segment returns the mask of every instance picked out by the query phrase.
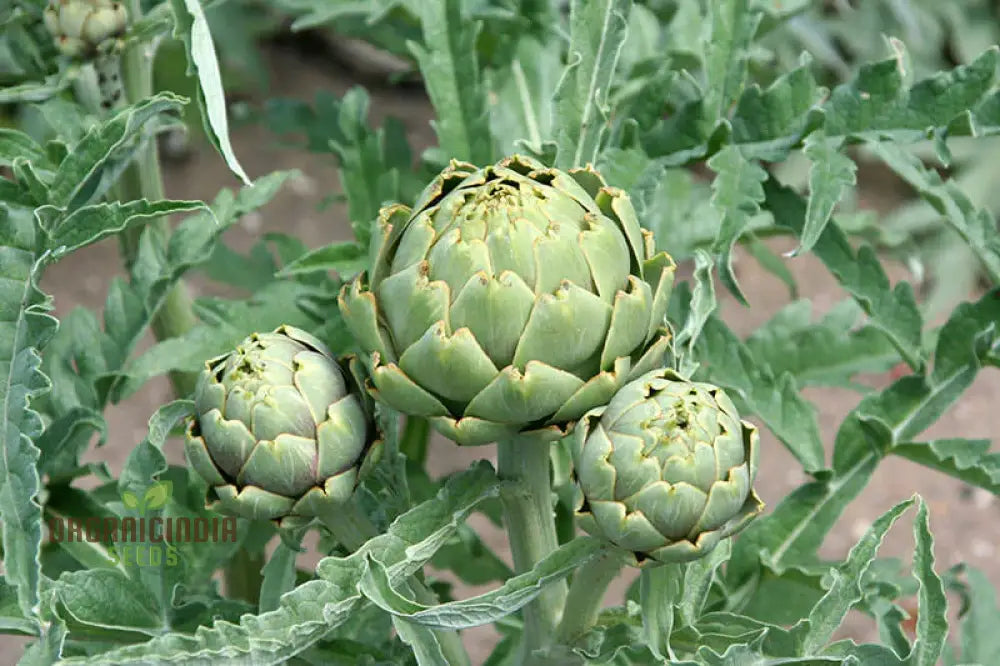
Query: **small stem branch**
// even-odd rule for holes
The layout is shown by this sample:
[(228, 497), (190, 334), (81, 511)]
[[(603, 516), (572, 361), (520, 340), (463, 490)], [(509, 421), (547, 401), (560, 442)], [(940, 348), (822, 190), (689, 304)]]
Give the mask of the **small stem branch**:
[[(146, 199), (152, 201), (164, 199), (165, 195), (156, 139), (150, 135), (135, 160), (121, 177), (117, 191), (119, 198), (125, 200)], [(153, 319), (151, 327), (157, 339), (162, 340), (182, 335), (199, 323), (192, 309), (193, 300), (184, 282), (179, 280), (171, 288)], [(122, 77), (127, 103), (134, 103), (153, 95), (153, 61), (156, 49), (153, 43), (137, 43), (126, 49), (122, 56)], [(122, 253), (126, 268), (130, 271), (137, 255), (141, 228), (128, 229), (121, 236)], [(177, 396), (186, 396), (194, 391), (196, 374), (176, 372), (169, 376)], [(166, 244), (170, 234), (169, 218), (161, 217), (145, 225), (161, 244)], [(141, 0), (128, 0), (127, 7), (130, 21), (134, 22), (142, 17)]]
[[(377, 528), (353, 499), (344, 506), (339, 506), (320, 517), (321, 522), (327, 527), (338, 541), (350, 551), (355, 551), (366, 542), (378, 534)], [(450, 666), (470, 666), (470, 660), (457, 631), (434, 630), (446, 660)], [(408, 582), (419, 602), (430, 605), (437, 604), (439, 601), (436, 595), (414, 575)]]
[(622, 568), (623, 561), (619, 552), (609, 549), (582, 566), (574, 575), (567, 597), (564, 612), (556, 633), (556, 641), (561, 644), (569, 645), (594, 626), (598, 618), (608, 586), (616, 577)]
[[(530, 571), (535, 565), (558, 547), (551, 493), (549, 445), (523, 441), (516, 438), (498, 443), (498, 473), (501, 478), (511, 482), (500, 492), (516, 574)], [(546, 587), (537, 598), (524, 608), (523, 663), (531, 663), (532, 652), (547, 645), (552, 637), (566, 598), (566, 585), (563, 580)]]

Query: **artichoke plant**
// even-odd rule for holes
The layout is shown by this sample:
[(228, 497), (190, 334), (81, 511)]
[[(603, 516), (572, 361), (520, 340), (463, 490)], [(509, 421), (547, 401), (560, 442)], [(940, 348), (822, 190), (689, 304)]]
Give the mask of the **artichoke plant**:
[(107, 40), (124, 34), (127, 24), (127, 12), (123, 3), (112, 0), (51, 0), (44, 12), (44, 20), (46, 27), (55, 40), (57, 48), (65, 55), (72, 57), (86, 56), (93, 53)]
[(233, 352), (207, 361), (199, 377), (195, 395), (196, 416), (188, 426), (185, 449), (190, 463), (211, 487), (217, 500), (213, 508), (247, 518), (280, 520), (284, 525), (326, 516), (350, 499), (359, 480), (381, 451), (365, 397), (351, 373), (345, 373), (321, 342), (304, 331), (285, 325), (270, 333), (249, 335)]
[(608, 186), (593, 168), (558, 171), (520, 155), (481, 169), (455, 160), (425, 189), (412, 210), (399, 204), (382, 209), (371, 251), (371, 273), (359, 275), (340, 292), (340, 308), (350, 330), (366, 352), (374, 394), (390, 406), (405, 413), (427, 417), (435, 428), (459, 444), (484, 444), (517, 436), (549, 441), (561, 437), (589, 409), (606, 403), (625, 382), (661, 365), (669, 342), (663, 321), (676, 266), (666, 253), (654, 253), (652, 235), (641, 229), (626, 193)]
[(580, 527), (589, 533), (635, 553), (639, 562), (647, 558), (662, 563), (685, 561), (704, 556), (724, 538), (738, 532), (764, 508), (752, 487), (758, 467), (759, 437), (755, 426), (740, 419), (735, 407), (723, 390), (710, 384), (686, 381), (670, 369), (659, 369), (627, 384), (606, 406), (588, 412), (573, 435), (574, 463), (582, 501), (578, 513)]

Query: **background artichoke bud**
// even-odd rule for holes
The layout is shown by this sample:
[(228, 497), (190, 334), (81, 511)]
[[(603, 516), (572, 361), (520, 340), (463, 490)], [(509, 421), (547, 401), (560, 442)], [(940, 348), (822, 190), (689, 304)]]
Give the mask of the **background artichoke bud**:
[(350, 330), (366, 352), (376, 396), (400, 412), (427, 417), (436, 429), (460, 444), (483, 444), (520, 435), (551, 441), (560, 437), (589, 409), (607, 402), (625, 382), (661, 365), (669, 342), (663, 322), (676, 268), (669, 255), (654, 252), (652, 236), (641, 228), (626, 193), (606, 185), (599, 174), (590, 168), (559, 171), (520, 155), (481, 169), (455, 161), (424, 190), (413, 210), (397, 205), (382, 209), (373, 243), (370, 275), (361, 274), (341, 291), (340, 308)]
[(321, 341), (295, 327), (281, 326), (272, 333), (250, 335), (232, 353), (206, 361), (195, 392), (196, 416), (188, 426), (185, 449), (191, 466), (208, 482), (217, 500), (214, 509), (248, 518), (280, 520), (298, 524), (327, 514), (351, 498), (360, 478), (376, 460), (380, 449), (366, 396), (353, 372), (345, 373)]
[(755, 426), (740, 419), (734, 404), (722, 390), (710, 384), (686, 381), (670, 369), (658, 369), (626, 385), (607, 406), (595, 409), (583, 418), (573, 436), (575, 472), (582, 497), (578, 515), (582, 529), (634, 553), (641, 561), (645, 556), (661, 563), (687, 561), (703, 556), (722, 540), (744, 528), (764, 507), (752, 487), (758, 467), (759, 437)]
[(94, 54), (100, 45), (107, 40), (121, 36), (126, 30), (128, 17), (124, 3), (109, 0), (51, 0), (44, 12), (44, 20), (46, 27), (55, 40), (57, 48), (65, 55), (72, 57), (84, 57)]

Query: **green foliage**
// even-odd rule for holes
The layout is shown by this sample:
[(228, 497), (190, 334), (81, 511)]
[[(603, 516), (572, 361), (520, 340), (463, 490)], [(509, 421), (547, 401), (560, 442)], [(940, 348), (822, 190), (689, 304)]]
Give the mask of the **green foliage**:
[[(981, 375), (1000, 368), (1000, 242), (995, 155), (1000, 122), (1000, 19), (988, 0), (894, 2), (543, 0), (320, 0), (127, 2), (131, 23), (121, 40), (108, 40), (98, 62), (64, 58), (43, 25), (44, 1), (18, 0), (0, 7), (0, 516), (2, 535), (0, 632), (30, 637), (24, 664), (468, 664), (458, 631), (493, 623), (501, 637), (486, 664), (858, 665), (1000, 664), (998, 596), (987, 575), (968, 566), (937, 569), (928, 504), (917, 496), (885, 508), (843, 559), (828, 559), (823, 543), (889, 456), (899, 457), (1000, 496), (1000, 456), (991, 441), (931, 429)], [(428, 444), (428, 421), (378, 406), (381, 455), (342, 514), (323, 521), (316, 567), (298, 568), (308, 526), (232, 519), (232, 538), (160, 540), (152, 528), (130, 540), (100, 525), (219, 523), (224, 517), (205, 507), (206, 482), (188, 467), (169, 464), (169, 442), (193, 416), (191, 375), (250, 334), (288, 324), (313, 333), (338, 354), (360, 351), (336, 305), (343, 284), (378, 265), (379, 209), (388, 204), (415, 205), (429, 181), (453, 159), (484, 167), (517, 152), (564, 171), (591, 164), (627, 196), (651, 243), (680, 266), (665, 322), (673, 336), (667, 362), (683, 376), (722, 387), (741, 413), (787, 449), (807, 479), (739, 533), (697, 560), (661, 566), (577, 531), (574, 511), (585, 511), (567, 441), (551, 444), (551, 477), (540, 464), (532, 477), (481, 461), (441, 480), (426, 471), (427, 457), (450, 455)], [(287, 145), (334, 161), (349, 228), (330, 232), (337, 241), (314, 249), (288, 234), (266, 233), (245, 253), (226, 244), (225, 230), (266, 206), (296, 172), (274, 172), (251, 180), (235, 156), (226, 101), (234, 61), (268, 62), (260, 37), (289, 27), (322, 40), (360, 39), (393, 57), (395, 78), (420, 81), (433, 108), (437, 144), (420, 153), (406, 138), (411, 119), (382, 118), (365, 88), (264, 101), (259, 120)], [(164, 195), (156, 141), (194, 120), (240, 184), (207, 201), (171, 199)], [(70, 304), (55, 318), (42, 282), (48, 268), (94, 243), (119, 242), (123, 262), (98, 311)], [(166, 376), (176, 398), (150, 416), (148, 432), (115, 476), (94, 449), (130, 435), (109, 431), (107, 409)], [(791, 295), (780, 311), (748, 334), (737, 322), (758, 293), (741, 269), (756, 261)], [(843, 293), (829, 309), (798, 295), (797, 262), (816, 261)], [(857, 402), (827, 442), (813, 400), (828, 388), (850, 389)], [(603, 607), (604, 586), (621, 561), (642, 569), (623, 605)], [(196, 104), (152, 84), (157, 45), (175, 38), (158, 67), (184, 75)], [(913, 554), (906, 562), (878, 556), (888, 532), (912, 514)], [(511, 531), (514, 566), (467, 522), (472, 513)], [(878, 644), (838, 639), (850, 612), (864, 614), (879, 630)], [(121, 73), (126, 97), (110, 109), (95, 104), (107, 73)], [(886, 182), (903, 193), (880, 213), (862, 206)], [(227, 296), (190, 297), (190, 277), (221, 286)], [(723, 317), (717, 281), (738, 301)], [(590, 192), (592, 199), (624, 206), (624, 198)], [(466, 596), (453, 581), (490, 588)]]

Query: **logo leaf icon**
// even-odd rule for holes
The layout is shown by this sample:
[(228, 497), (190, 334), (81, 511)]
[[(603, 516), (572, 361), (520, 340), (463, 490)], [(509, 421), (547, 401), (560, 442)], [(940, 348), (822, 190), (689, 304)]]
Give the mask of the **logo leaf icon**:
[(139, 506), (139, 501), (135, 494), (129, 491), (125, 491), (122, 495), (122, 499), (125, 506), (131, 509), (137, 509)]
[(172, 491), (172, 482), (168, 481), (162, 481), (154, 484), (145, 492), (144, 503), (146, 509), (157, 509), (163, 507), (166, 503), (170, 496)]

